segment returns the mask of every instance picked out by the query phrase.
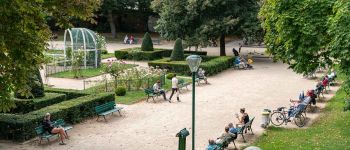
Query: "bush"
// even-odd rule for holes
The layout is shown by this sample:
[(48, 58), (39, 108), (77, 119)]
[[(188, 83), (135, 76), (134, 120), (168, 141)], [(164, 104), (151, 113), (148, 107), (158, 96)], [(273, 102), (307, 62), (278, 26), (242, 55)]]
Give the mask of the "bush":
[(116, 87), (115, 94), (118, 96), (125, 96), (126, 94), (126, 89), (123, 87), (118, 87), (117, 89)]
[(171, 61), (181, 61), (185, 59), (184, 56), (184, 51), (182, 45), (182, 40), (178, 38), (175, 43), (174, 48), (174, 50), (173, 50), (171, 55), (170, 58)]
[(27, 140), (36, 136), (34, 128), (40, 125), (42, 120), (44, 116), (47, 112), (51, 114), (53, 121), (61, 118), (65, 120), (66, 122), (75, 123), (79, 122), (88, 117), (95, 116), (95, 106), (100, 105), (107, 102), (115, 100), (115, 95), (112, 93), (103, 93), (96, 95), (90, 95), (70, 100), (71, 101), (66, 101), (37, 110), (23, 115), (9, 114), (0, 114), (0, 130), (3, 132), (0, 132), (0, 138), (9, 138), (15, 141), (22, 141)]
[(51, 88), (45, 88), (45, 92), (56, 93), (61, 93), (66, 95), (66, 98), (67, 100), (77, 98), (79, 97), (88, 95), (88, 94), (78, 90), (67, 89)]
[(128, 56), (128, 51), (118, 50), (116, 50), (115, 53), (115, 57), (118, 59), (127, 59), (129, 55)]
[[(202, 62), (200, 66), (200, 67), (206, 71), (206, 75), (213, 75), (218, 73), (231, 67), (233, 61), (233, 57), (225, 56), (221, 56), (219, 57), (202, 57)], [(186, 61), (170, 61), (169, 57), (164, 59), (162, 59), (148, 62), (148, 65), (154, 67), (158, 66), (163, 69), (167, 69), (169, 72), (173, 72), (179, 74), (185, 75), (189, 75), (191, 74), (190, 70)]]
[(101, 50), (101, 54), (108, 54), (108, 51), (106, 50)]
[(10, 112), (13, 113), (26, 113), (43, 108), (44, 107), (52, 105), (66, 100), (66, 96), (65, 94), (55, 93), (46, 93), (44, 97), (31, 99), (19, 99), (15, 98), (14, 100), (16, 105), (16, 108), (11, 110)]
[(153, 45), (151, 37), (149, 33), (147, 32), (146, 32), (143, 38), (142, 44), (141, 47), (141, 51), (153, 51), (154, 49), (153, 50)]
[(168, 73), (166, 76), (167, 79), (171, 80), (174, 76), (176, 74), (172, 73)]
[[(45, 96), (44, 92), (44, 88), (42, 80), (39, 69), (36, 69), (33, 73), (29, 74), (27, 78), (27, 85), (31, 88), (30, 93), (33, 94), (28, 97), (29, 99), (34, 98), (42, 97)], [(17, 98), (24, 99), (28, 98), (24, 95), (22, 95), (22, 93), (20, 91), (24, 90), (22, 89), (17, 89), (16, 93), (15, 91), (15, 97)]]

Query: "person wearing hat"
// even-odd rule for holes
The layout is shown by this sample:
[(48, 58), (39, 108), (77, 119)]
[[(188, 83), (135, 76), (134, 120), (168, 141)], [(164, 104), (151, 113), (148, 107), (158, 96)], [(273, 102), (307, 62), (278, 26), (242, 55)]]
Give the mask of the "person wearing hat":
[(59, 134), (60, 136), (60, 140), (62, 141), (58, 144), (62, 145), (66, 145), (66, 143), (64, 143), (64, 138), (68, 139), (68, 137), (65, 132), (63, 128), (59, 127), (54, 127), (52, 122), (51, 121), (51, 117), (50, 113), (46, 113), (46, 114), (42, 123), (44, 130), (51, 134)]
[(159, 93), (159, 94), (163, 95), (164, 100), (168, 100), (166, 98), (165, 90), (163, 89), (161, 89), (161, 84), (159, 83), (161, 83), (159, 79), (153, 86), (153, 89), (155, 93)]

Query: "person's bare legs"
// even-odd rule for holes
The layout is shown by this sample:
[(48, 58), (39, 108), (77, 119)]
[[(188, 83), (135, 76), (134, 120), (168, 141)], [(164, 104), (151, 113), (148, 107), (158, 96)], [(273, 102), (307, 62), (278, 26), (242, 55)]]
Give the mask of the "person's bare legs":
[(56, 133), (60, 135), (61, 142), (64, 143), (64, 138), (67, 138), (67, 136), (63, 128), (53, 128), (51, 132), (52, 133), (56, 134), (54, 133)]

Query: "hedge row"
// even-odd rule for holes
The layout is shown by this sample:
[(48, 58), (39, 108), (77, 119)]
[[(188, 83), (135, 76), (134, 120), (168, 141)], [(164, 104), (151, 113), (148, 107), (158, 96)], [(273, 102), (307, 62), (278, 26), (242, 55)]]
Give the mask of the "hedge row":
[(0, 138), (5, 139), (11, 139), (15, 141), (22, 141), (27, 140), (36, 136), (34, 128), (40, 125), (42, 120), (44, 116), (47, 112), (51, 114), (52, 120), (56, 120), (61, 118), (65, 120), (66, 122), (75, 123), (81, 122), (84, 119), (95, 115), (94, 107), (101, 104), (111, 101), (115, 101), (115, 95), (112, 93), (104, 93), (100, 94), (94, 95), (89, 95), (66, 101), (49, 106), (23, 115), (11, 114), (0, 114)]
[[(221, 56), (219, 57), (202, 57), (203, 59), (202, 64), (201, 62), (200, 67), (206, 71), (207, 76), (216, 74), (231, 67), (233, 63), (233, 57), (225, 56)], [(190, 75), (191, 73), (188, 65), (186, 61), (172, 61), (171, 62), (169, 58), (159, 59), (161, 60), (152, 61), (148, 62), (148, 65), (154, 67), (159, 66), (159, 67), (164, 69), (168, 69), (169, 72), (172, 72), (184, 75)]]
[(75, 90), (69, 89), (70, 90), (65, 89), (51, 88), (49, 88), (45, 87), (45, 92), (56, 93), (61, 93), (66, 95), (67, 100), (80, 97), (83, 96), (89, 95), (87, 94), (89, 93), (84, 93), (84, 92), (79, 90)]
[(16, 108), (11, 110), (11, 113), (23, 113), (21, 114), (27, 113), (31, 111), (37, 110), (42, 108), (48, 106), (61, 102), (66, 100), (66, 96), (65, 94), (55, 93), (50, 93), (46, 92), (44, 97), (37, 98), (31, 99), (19, 99), (15, 98), (14, 100), (16, 105)]
[[(115, 52), (115, 56), (117, 59), (136, 60), (153, 60), (160, 59), (164, 57), (170, 57), (172, 50), (170, 49), (156, 49), (155, 47), (154, 51), (141, 51), (140, 48), (129, 48), (127, 49), (116, 50)], [(193, 54), (205, 56), (207, 55), (207, 52), (203, 51), (184, 51), (184, 54), (187, 55)]]

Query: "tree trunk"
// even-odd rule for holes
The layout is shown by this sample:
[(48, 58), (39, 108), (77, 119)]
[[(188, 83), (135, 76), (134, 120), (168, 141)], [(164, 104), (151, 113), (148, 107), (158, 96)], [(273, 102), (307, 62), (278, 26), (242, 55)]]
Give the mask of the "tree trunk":
[(223, 33), (220, 37), (220, 56), (226, 56), (225, 47), (225, 36)]
[(108, 10), (108, 21), (110, 26), (111, 32), (113, 38), (116, 38), (116, 28), (113, 15), (112, 10)]

